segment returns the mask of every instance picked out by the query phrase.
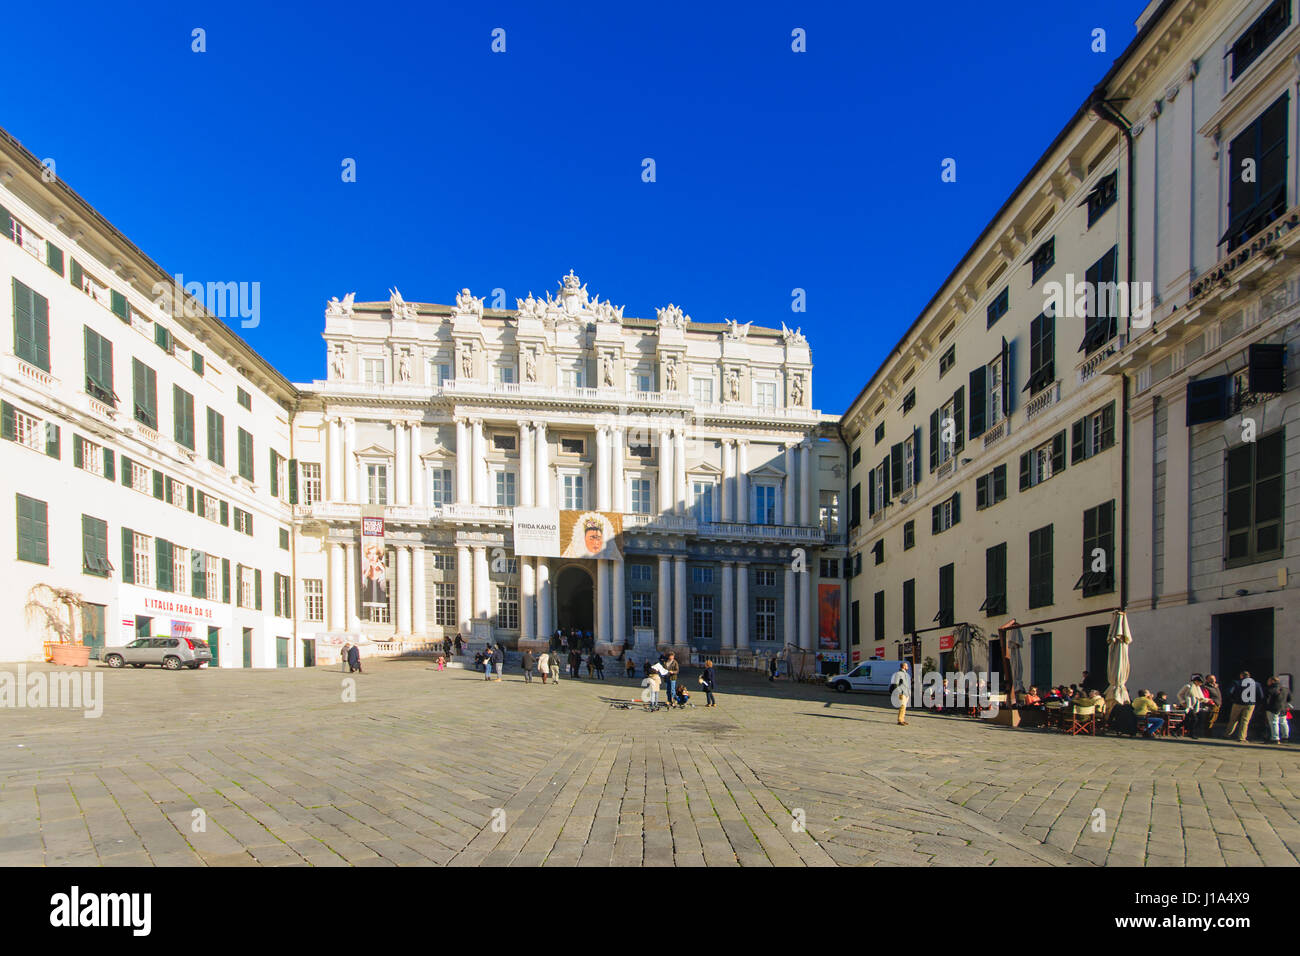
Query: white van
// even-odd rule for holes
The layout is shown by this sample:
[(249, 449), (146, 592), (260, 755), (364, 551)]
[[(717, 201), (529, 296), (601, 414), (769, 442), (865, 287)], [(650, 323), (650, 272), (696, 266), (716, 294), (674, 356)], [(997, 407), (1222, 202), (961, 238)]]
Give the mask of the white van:
[(870, 660), (859, 664), (846, 674), (834, 676), (828, 680), (828, 685), (836, 691), (847, 692), (851, 690), (881, 693), (892, 693), (895, 677), (905, 662), (896, 660)]

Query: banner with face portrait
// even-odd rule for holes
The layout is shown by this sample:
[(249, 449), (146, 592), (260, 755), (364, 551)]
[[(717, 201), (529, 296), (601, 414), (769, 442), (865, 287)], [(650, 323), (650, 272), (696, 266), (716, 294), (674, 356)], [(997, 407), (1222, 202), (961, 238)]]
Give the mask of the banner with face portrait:
[(840, 649), (840, 584), (819, 583), (818, 588), (818, 621), (819, 649), (826, 651)]
[(559, 540), (562, 548), (561, 557), (622, 561), (618, 539), (622, 532), (622, 514), (593, 511), (561, 510), (559, 524)]
[(361, 579), (362, 605), (366, 607), (388, 607), (388, 584), (385, 564), (384, 521), (383, 517), (372, 517), (362, 516), (361, 521)]

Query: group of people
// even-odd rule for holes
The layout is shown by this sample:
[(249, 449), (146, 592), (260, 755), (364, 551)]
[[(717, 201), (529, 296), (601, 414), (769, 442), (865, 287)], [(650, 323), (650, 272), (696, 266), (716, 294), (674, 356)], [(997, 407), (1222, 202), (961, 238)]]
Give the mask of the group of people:
[(340, 656), (340, 661), (341, 669), (351, 673), (363, 673), (360, 658), (359, 646), (349, 642), (345, 642), (341, 649)]
[[(678, 709), (694, 705), (690, 703), (691, 694), (680, 680), (681, 668), (673, 651), (661, 654), (658, 661), (652, 664), (647, 663), (646, 684), (649, 690), (647, 705), (651, 712), (660, 709), (659, 692), (666, 687), (665, 706), (669, 709)], [(716, 680), (715, 669), (712, 660), (706, 660), (699, 681), (706, 695), (706, 707), (716, 707), (714, 694)]]

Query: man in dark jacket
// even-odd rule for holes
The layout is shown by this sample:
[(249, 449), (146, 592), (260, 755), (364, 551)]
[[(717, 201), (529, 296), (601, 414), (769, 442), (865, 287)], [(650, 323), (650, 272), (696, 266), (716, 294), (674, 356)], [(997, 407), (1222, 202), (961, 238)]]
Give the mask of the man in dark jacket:
[(531, 650), (524, 650), (521, 656), (521, 668), (524, 674), (525, 682), (532, 682), (532, 673), (535, 665)]
[(1287, 715), (1292, 695), (1275, 675), (1267, 680), (1265, 705), (1271, 743), (1277, 744), (1289, 740), (1289, 722)]
[(495, 682), (501, 682), (505, 659), (505, 653), (504, 646), (499, 642), (493, 648), (491, 657), (493, 668), (495, 672)]
[(348, 660), (350, 672), (361, 673), (363, 672), (361, 667), (359, 649), (356, 644), (351, 644), (348, 650)]

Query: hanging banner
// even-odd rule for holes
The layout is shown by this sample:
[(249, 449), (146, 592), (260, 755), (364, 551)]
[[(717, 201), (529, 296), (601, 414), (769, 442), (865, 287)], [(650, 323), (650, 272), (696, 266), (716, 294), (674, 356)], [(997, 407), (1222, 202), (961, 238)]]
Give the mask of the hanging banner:
[(618, 537), (622, 532), (622, 514), (591, 511), (563, 510), (559, 512), (559, 540), (564, 549), (560, 556), (570, 558), (598, 559), (621, 561), (622, 556), (618, 546)]
[(513, 534), (514, 554), (521, 556), (535, 556), (558, 557), (560, 553), (560, 513), (558, 509), (514, 507), (513, 512)]
[(388, 584), (385, 563), (384, 530), (384, 519), (380, 517), (363, 517), (361, 519), (361, 543), (362, 605), (368, 607), (388, 607)]
[(823, 650), (840, 650), (840, 601), (841, 585), (822, 583), (818, 585), (819, 627), (819, 648)]
[(954, 650), (955, 635), (943, 635), (939, 637), (939, 643), (938, 648), (940, 652), (948, 652)]

